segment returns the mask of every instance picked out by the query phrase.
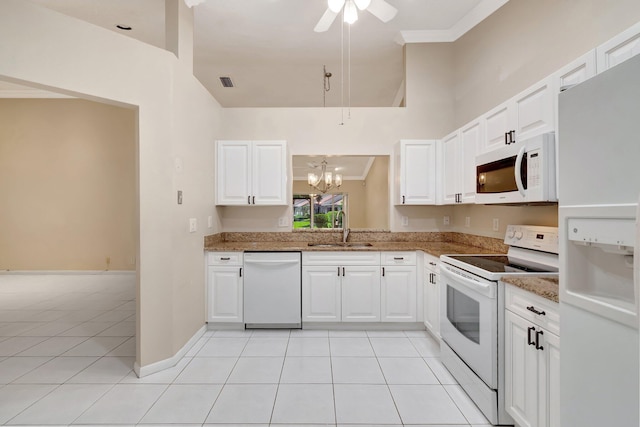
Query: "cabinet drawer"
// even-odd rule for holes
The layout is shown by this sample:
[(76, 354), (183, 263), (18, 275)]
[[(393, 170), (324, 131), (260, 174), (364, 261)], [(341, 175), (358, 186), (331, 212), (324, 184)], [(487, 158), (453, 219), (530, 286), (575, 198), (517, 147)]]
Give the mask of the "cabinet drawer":
[(381, 263), (386, 266), (393, 265), (416, 265), (416, 252), (381, 252)]
[(243, 252), (207, 252), (207, 265), (242, 265), (243, 261)]
[[(538, 326), (546, 329), (553, 334), (560, 335), (560, 327), (559, 304), (514, 286), (506, 284), (505, 289), (505, 307), (512, 312), (530, 321)], [(534, 310), (541, 314), (538, 314), (532, 310)]]
[(333, 251), (329, 252), (302, 252), (302, 262), (303, 266), (308, 265), (333, 265), (337, 266), (360, 265), (380, 265), (380, 252), (370, 252)]
[(438, 273), (439, 271), (439, 258), (433, 256), (429, 254), (427, 254), (423, 252), (424, 266), (425, 269), (430, 271), (434, 273)]

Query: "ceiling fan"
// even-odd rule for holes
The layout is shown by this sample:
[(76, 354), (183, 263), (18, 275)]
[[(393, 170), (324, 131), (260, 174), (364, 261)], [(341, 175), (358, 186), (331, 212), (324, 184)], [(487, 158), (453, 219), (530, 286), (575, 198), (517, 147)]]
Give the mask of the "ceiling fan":
[(351, 24), (358, 19), (357, 10), (366, 10), (385, 23), (389, 21), (395, 17), (398, 11), (397, 9), (384, 0), (328, 0), (328, 8), (320, 19), (314, 29), (315, 32), (324, 32), (328, 30), (340, 12), (344, 9), (344, 21)]

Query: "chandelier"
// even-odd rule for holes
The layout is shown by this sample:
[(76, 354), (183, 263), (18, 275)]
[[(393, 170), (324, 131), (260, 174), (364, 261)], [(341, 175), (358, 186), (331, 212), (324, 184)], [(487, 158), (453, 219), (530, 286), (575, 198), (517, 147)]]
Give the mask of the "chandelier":
[(316, 174), (312, 172), (308, 173), (308, 182), (309, 186), (317, 190), (321, 193), (325, 193), (334, 187), (339, 188), (342, 184), (342, 175), (335, 173), (335, 181), (332, 173), (326, 171), (327, 165), (326, 159), (321, 162), (321, 171), (320, 175), (316, 175)]

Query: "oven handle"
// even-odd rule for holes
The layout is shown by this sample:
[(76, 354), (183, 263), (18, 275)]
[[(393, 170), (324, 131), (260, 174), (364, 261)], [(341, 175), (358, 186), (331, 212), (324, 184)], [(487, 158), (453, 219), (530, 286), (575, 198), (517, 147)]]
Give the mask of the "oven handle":
[(451, 267), (445, 265), (442, 273), (449, 277), (456, 282), (461, 284), (468, 288), (491, 298), (495, 298), (495, 295), (491, 283), (484, 283), (469, 279), (459, 274), (456, 274)]
[(526, 197), (526, 193), (523, 185), (521, 172), (522, 164), (525, 153), (525, 146), (522, 146), (519, 151), (516, 157), (514, 172), (517, 188), (520, 194), (524, 197)]

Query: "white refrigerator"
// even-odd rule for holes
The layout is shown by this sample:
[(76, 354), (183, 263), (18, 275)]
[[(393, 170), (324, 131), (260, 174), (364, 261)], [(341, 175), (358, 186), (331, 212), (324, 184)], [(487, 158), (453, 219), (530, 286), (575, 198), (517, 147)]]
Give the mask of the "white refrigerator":
[(638, 337), (638, 306), (639, 280), (638, 243), (640, 239), (637, 222), (640, 191), (640, 56), (637, 56), (559, 94), (559, 177), (560, 285), (561, 341), (560, 384), (560, 418), (562, 427), (638, 427), (640, 423), (640, 345)]

